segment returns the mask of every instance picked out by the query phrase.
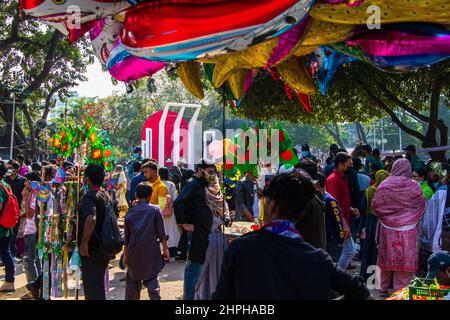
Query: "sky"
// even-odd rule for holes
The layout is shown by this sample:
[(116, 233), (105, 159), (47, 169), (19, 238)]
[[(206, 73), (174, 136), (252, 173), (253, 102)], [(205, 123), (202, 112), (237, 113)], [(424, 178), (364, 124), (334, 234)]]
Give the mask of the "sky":
[(86, 76), (88, 79), (88, 81), (82, 83), (76, 87), (73, 87), (72, 90), (77, 91), (79, 96), (92, 97), (96, 97), (102, 98), (107, 96), (112, 95), (113, 91), (125, 92), (125, 84), (119, 83), (116, 87), (112, 83), (111, 78), (108, 72), (102, 70), (100, 62), (96, 58), (94, 63), (88, 66)]

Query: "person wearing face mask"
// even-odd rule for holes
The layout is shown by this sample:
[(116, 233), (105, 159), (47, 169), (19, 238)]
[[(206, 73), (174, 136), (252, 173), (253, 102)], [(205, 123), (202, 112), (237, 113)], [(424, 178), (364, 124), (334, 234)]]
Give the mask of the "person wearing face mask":
[(315, 248), (305, 241), (302, 235), (295, 226), (301, 219), (306, 207), (313, 198), (315, 193), (311, 181), (296, 172), (280, 174), (273, 178), (263, 191), (264, 201), (264, 225), (262, 229), (245, 234), (231, 243), (225, 254), (219, 281), (213, 297), (214, 300), (328, 300), (330, 290), (334, 290), (350, 299), (360, 300), (365, 299), (373, 299), (361, 278), (350, 274), (338, 267), (324, 250)]
[(413, 179), (417, 181), (420, 185), (423, 191), (424, 195), (427, 200), (431, 199), (435, 191), (434, 185), (431, 180), (431, 179), (428, 178), (428, 173), (426, 169), (422, 167), (413, 171), (412, 175)]
[(184, 278), (184, 291), (183, 298), (186, 300), (194, 300), (195, 289), (205, 261), (207, 248), (209, 243), (208, 239), (213, 222), (213, 215), (207, 201), (206, 187), (210, 184), (208, 181), (215, 172), (215, 167), (214, 163), (206, 159), (201, 159), (199, 163), (195, 165), (195, 173), (186, 183), (178, 196), (174, 202), (174, 210), (177, 222), (187, 233), (187, 237), (191, 239), (188, 251), (188, 261), (185, 269)]
[(131, 160), (128, 166), (128, 176), (129, 180), (133, 179), (134, 167), (134, 163), (140, 161), (142, 162), (143, 158), (142, 157), (142, 148), (138, 146), (135, 146), (133, 149), (133, 160)]
[[(16, 197), (20, 208), (22, 207), (22, 201), (23, 197), (22, 193), (26, 183), (27, 183), (27, 179), (19, 175), (20, 165), (17, 161), (13, 160), (9, 160), (6, 165), (7, 169), (6, 176), (3, 181), (10, 185), (13, 193)], [(16, 225), (13, 229), (13, 233), (11, 243), (11, 253), (18, 263), (20, 258), (17, 251), (16, 241), (20, 224), (20, 218)]]
[(307, 144), (303, 144), (301, 148), (301, 152), (302, 156), (303, 159), (307, 159), (306, 158), (314, 162), (316, 162), (316, 157), (311, 154), (309, 145)]
[[(0, 292), (15, 292), (14, 282), (15, 278), (15, 274), (14, 261), (11, 251), (12, 228), (5, 228), (0, 225), (0, 258), (4, 265), (5, 271), (5, 277), (4, 282), (0, 288)], [(3, 209), (6, 204), (8, 199), (8, 195), (6, 191), (8, 189), (8, 185), (4, 182), (2, 180), (7, 171), (7, 169), (4, 162), (0, 160), (0, 214), (2, 213)]]
[(356, 247), (351, 235), (350, 224), (350, 216), (359, 216), (359, 209), (351, 207), (351, 199), (350, 190), (347, 173), (353, 165), (352, 157), (348, 154), (344, 152), (340, 152), (336, 154), (335, 161), (335, 166), (336, 168), (333, 172), (327, 179), (325, 186), (325, 191), (327, 192), (336, 199), (340, 206), (343, 220), (344, 230), (344, 243), (342, 253), (338, 264), (342, 269), (347, 269), (356, 253)]
[(215, 168), (215, 172), (208, 175), (207, 180), (209, 184), (206, 189), (208, 205), (213, 214), (213, 223), (209, 237), (209, 242), (206, 254), (206, 259), (203, 265), (202, 271), (197, 284), (195, 292), (195, 300), (210, 300), (215, 289), (220, 275), (220, 270), (223, 260), (223, 256), (226, 249), (226, 240), (223, 235), (222, 228), (223, 224), (228, 225), (230, 220), (229, 209), (222, 193), (217, 172)]

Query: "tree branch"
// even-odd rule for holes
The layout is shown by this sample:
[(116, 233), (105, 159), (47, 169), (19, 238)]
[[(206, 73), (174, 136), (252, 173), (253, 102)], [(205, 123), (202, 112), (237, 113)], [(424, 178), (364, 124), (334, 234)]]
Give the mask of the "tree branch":
[(360, 79), (359, 78), (356, 82), (363, 90), (371, 100), (375, 103), (384, 111), (390, 116), (393, 122), (397, 124), (400, 128), (408, 134), (415, 137), (421, 141), (425, 141), (425, 136), (423, 135), (419, 132), (412, 129), (408, 127), (404, 124), (402, 122), (395, 114), (393, 110), (389, 108), (386, 104), (375, 95), (374, 95), (364, 82)]
[(388, 89), (385, 84), (382, 83), (376, 80), (375, 81), (379, 87), (379, 88), (391, 102), (395, 103), (396, 105), (404, 110), (409, 113), (415, 118), (420, 121), (429, 122), (433, 121), (432, 120), (431, 118), (424, 115), (410, 107), (403, 101), (401, 100)]
[(54, 31), (52, 38), (49, 45), (49, 50), (46, 56), (44, 66), (40, 73), (30, 85), (24, 91), (30, 94), (36, 90), (40, 88), (41, 84), (43, 83), (45, 79), (48, 75), (51, 69), (55, 62), (55, 57), (57, 49), (57, 45), (62, 38), (62, 34), (58, 31)]
[(329, 124), (325, 124), (324, 127), (329, 134), (333, 137), (339, 146), (340, 147), (343, 149), (345, 149), (345, 147), (340, 137), (339, 128), (337, 124), (335, 123), (333, 124), (336, 131), (333, 131), (329, 126)]
[(11, 36), (8, 38), (4, 40), (0, 41), (0, 51), (2, 51), (8, 49), (13, 44), (18, 41), (19, 41), (18, 33), (21, 20), (19, 9), (17, 8), (16, 14), (14, 16), (13, 20), (11, 24)]

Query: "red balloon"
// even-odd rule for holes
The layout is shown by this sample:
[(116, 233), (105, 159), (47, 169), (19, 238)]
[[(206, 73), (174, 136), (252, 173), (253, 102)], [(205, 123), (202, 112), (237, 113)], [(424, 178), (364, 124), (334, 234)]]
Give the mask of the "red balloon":
[(279, 136), (280, 142), (283, 142), (285, 138), (284, 130), (283, 132), (281, 129)]

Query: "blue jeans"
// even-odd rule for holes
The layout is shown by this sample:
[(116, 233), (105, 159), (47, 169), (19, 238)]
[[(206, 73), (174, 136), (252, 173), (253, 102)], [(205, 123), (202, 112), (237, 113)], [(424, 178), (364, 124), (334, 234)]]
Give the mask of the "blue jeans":
[(356, 253), (356, 246), (354, 242), (352, 237), (350, 235), (350, 237), (344, 240), (342, 252), (341, 256), (338, 263), (338, 266), (343, 269), (347, 269), (350, 264)]
[(20, 217), (19, 220), (13, 229), (13, 232), (11, 237), (10, 248), (11, 254), (13, 258), (17, 256), (17, 251), (16, 242), (18, 234), (20, 223)]
[(37, 279), (38, 276), (41, 272), (41, 262), (36, 252), (37, 234), (24, 235), (25, 245), (25, 249), (23, 259), (23, 265), (27, 280), (27, 282), (31, 282)]
[(15, 274), (14, 261), (11, 252), (11, 244), (12, 236), (8, 236), (10, 237), (1, 237), (0, 240), (0, 257), (5, 266), (5, 281), (7, 282), (14, 283), (14, 272)]
[(202, 264), (196, 262), (190, 261), (188, 261), (185, 269), (184, 278), (184, 290), (183, 299), (186, 300), (194, 300), (196, 286), (202, 270)]

